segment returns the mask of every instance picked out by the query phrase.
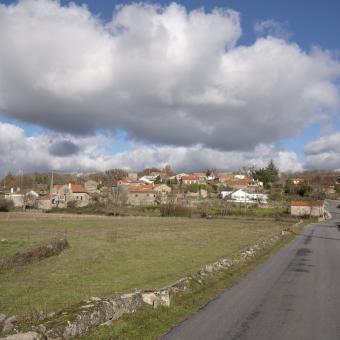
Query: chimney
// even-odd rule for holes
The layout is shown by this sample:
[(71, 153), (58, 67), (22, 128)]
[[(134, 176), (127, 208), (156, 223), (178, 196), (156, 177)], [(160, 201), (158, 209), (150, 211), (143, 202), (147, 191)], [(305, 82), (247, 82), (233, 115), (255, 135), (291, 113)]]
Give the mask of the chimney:
[(69, 188), (71, 191), (71, 184), (70, 182), (68, 186)]
[(15, 193), (14, 192), (14, 189), (12, 187), (11, 189), (11, 194)]

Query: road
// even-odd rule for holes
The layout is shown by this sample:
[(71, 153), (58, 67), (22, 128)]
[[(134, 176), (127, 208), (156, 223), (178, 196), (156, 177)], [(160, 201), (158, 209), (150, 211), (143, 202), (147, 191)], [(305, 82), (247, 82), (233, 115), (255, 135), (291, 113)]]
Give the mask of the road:
[(340, 340), (340, 232), (336, 227), (336, 222), (340, 223), (340, 209), (336, 208), (335, 202), (327, 201), (327, 206), (332, 215), (332, 219), (321, 223), (312, 224), (306, 227), (301, 234), (268, 261), (258, 267), (236, 285), (224, 292), (198, 312), (174, 328), (162, 338), (165, 340), (215, 340), (220, 339), (237, 340)]

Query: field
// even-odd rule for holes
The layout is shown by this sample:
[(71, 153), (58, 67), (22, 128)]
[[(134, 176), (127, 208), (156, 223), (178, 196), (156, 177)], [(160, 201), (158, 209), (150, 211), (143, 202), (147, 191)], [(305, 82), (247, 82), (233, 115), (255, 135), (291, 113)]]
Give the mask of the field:
[(144, 217), (128, 217), (118, 218), (101, 216), (19, 213), (0, 213), (0, 261), (4, 260), (18, 251), (24, 251), (49, 242), (54, 237), (62, 238), (66, 232), (71, 248), (58, 255), (27, 265), (4, 270), (0, 274), (0, 312), (7, 314), (24, 314), (36, 311), (50, 312), (59, 310), (91, 296), (103, 297), (142, 288), (162, 287), (181, 277), (194, 273), (204, 264), (209, 263), (223, 256), (231, 256), (254, 241), (274, 234), (283, 228), (294, 223), (293, 218), (277, 221), (271, 218), (248, 218), (244, 217), (216, 219)]

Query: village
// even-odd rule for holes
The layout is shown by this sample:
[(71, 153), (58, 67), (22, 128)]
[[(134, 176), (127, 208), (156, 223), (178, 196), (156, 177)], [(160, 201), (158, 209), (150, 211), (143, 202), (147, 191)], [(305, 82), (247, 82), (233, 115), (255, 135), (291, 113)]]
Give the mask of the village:
[[(318, 173), (315, 177), (301, 173), (300, 177), (284, 174), (279, 174), (278, 170), (272, 162), (266, 168), (236, 172), (219, 172), (213, 169), (202, 172), (176, 173), (168, 166), (161, 170), (154, 168), (146, 169), (139, 173), (126, 171), (121, 169), (115, 169), (100, 173), (85, 175), (65, 175), (51, 174), (26, 176), (20, 175), (16, 176), (8, 175), (2, 179), (1, 184), (0, 199), (8, 205), (8, 209), (30, 211), (34, 210), (49, 211), (67, 210), (79, 213), (83, 211), (90, 213), (98, 207), (105, 207), (104, 212), (113, 215), (122, 215), (122, 208), (127, 207), (134, 209), (145, 208), (151, 210), (168, 205), (190, 209), (200, 209), (205, 211), (202, 216), (210, 215), (207, 208), (221, 207), (226, 208), (230, 207), (257, 208), (263, 209), (280, 208), (295, 216), (309, 216), (320, 217), (324, 216), (324, 198), (335, 198), (340, 189), (339, 176), (335, 173), (322, 176)], [(268, 178), (266, 171), (273, 177)], [(320, 180), (321, 176), (325, 181)]]

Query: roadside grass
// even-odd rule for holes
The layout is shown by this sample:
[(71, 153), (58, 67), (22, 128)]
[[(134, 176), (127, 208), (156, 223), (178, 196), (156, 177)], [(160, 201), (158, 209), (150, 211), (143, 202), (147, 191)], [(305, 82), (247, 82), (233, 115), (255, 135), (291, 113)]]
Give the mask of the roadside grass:
[(92, 296), (107, 297), (119, 293), (164, 286), (182, 277), (196, 273), (203, 264), (209, 263), (225, 256), (229, 257), (262, 238), (266, 238), (295, 223), (296, 219), (288, 218), (277, 220), (270, 218), (248, 218), (244, 217), (213, 219), (142, 217), (131, 217), (117, 218), (101, 216), (58, 214), (0, 213), (0, 240), (5, 238), (10, 246), (0, 243), (0, 258), (5, 259), (18, 251), (23, 251), (48, 242), (52, 239), (63, 237), (66, 232), (71, 247), (58, 256), (52, 257), (27, 265), (6, 270), (0, 273), (0, 313), (26, 315), (38, 311), (49, 312), (64, 309)]
[[(214, 275), (205, 279), (203, 283), (193, 282), (189, 288), (184, 292), (172, 296), (170, 307), (163, 307), (156, 309), (146, 306), (132, 314), (128, 314), (113, 322), (111, 326), (103, 326), (95, 328), (81, 339), (85, 340), (96, 339), (108, 339), (112, 340), (119, 339), (129, 340), (140, 339), (157, 339), (186, 318), (197, 311), (220, 294), (223, 290), (232, 286), (251, 271), (257, 266), (262, 263), (280, 250), (296, 236), (291, 234), (286, 236), (273, 246), (263, 250), (256, 255), (251, 261), (241, 263), (230, 268), (214, 274)], [(297, 234), (311, 221), (306, 221), (295, 230)]]

